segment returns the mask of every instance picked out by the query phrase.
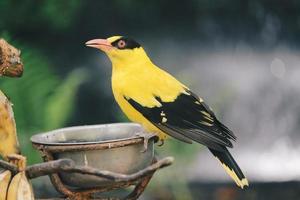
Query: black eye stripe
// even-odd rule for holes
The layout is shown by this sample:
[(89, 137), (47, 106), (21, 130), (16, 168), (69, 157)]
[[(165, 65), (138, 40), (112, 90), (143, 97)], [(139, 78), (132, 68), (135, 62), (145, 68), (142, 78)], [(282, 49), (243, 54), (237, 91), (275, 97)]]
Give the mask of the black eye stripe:
[[(141, 47), (141, 45), (135, 41), (129, 38), (123, 37), (121, 37), (121, 38), (111, 43), (112, 45), (113, 46), (119, 49), (132, 49)], [(123, 40), (125, 42), (125, 46), (121, 48), (118, 46), (118, 42), (121, 40)]]

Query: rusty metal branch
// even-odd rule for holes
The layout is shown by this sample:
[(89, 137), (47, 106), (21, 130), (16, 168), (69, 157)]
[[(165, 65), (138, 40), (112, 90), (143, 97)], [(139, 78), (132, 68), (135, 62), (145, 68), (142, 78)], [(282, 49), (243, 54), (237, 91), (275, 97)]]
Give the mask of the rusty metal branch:
[[(52, 174), (60, 172), (68, 172), (70, 173), (75, 172), (85, 174), (92, 175), (111, 180), (115, 182), (119, 182), (132, 181), (148, 175), (152, 173), (158, 169), (171, 165), (174, 159), (171, 156), (166, 158), (162, 159), (142, 170), (133, 174), (127, 175), (108, 171), (104, 170), (98, 170), (94, 168), (85, 166), (76, 166), (73, 160), (69, 159), (61, 159), (33, 165), (26, 167), (26, 171), (28, 178), (32, 179), (38, 177)], [(18, 167), (8, 162), (0, 160), (0, 167), (11, 171), (14, 173), (18, 173)]]
[(50, 175), (51, 174), (60, 172), (65, 171), (69, 169), (71, 169), (76, 166), (75, 165), (74, 161), (70, 159), (61, 159), (53, 161), (52, 161), (36, 164), (32, 165), (27, 167), (26, 170), (27, 177), (31, 179), (46, 175)]
[(75, 167), (68, 170), (65, 172), (76, 172), (84, 174), (93, 175), (112, 180), (115, 182), (127, 182), (136, 180), (146, 176), (152, 173), (158, 169), (168, 166), (172, 164), (174, 159), (171, 157), (167, 157), (155, 163), (140, 171), (133, 174), (128, 175), (101, 170), (99, 170), (89, 167)]
[[(90, 197), (91, 193), (102, 192), (119, 188), (127, 187), (131, 185), (135, 185), (135, 189), (124, 199), (133, 200), (138, 198), (144, 190), (151, 178), (155, 171), (161, 168), (168, 166), (172, 164), (174, 159), (172, 157), (168, 157), (158, 161), (155, 160), (153, 164), (149, 166), (144, 169), (133, 174), (127, 175), (108, 171), (95, 169), (95, 168), (84, 166), (76, 166), (74, 161), (70, 159), (64, 159), (54, 160), (42, 163), (29, 166), (26, 169), (26, 173), (29, 179), (35, 178), (41, 176), (48, 175), (52, 175), (49, 177), (58, 177), (57, 173), (61, 172), (86, 174), (108, 179), (114, 182), (116, 184), (112, 187), (106, 188), (96, 188), (84, 191), (65, 191), (63, 185), (61, 192), (69, 198), (66, 199), (83, 199), (81, 197)], [(10, 170), (17, 174), (18, 170), (16, 166), (5, 161), (0, 160), (0, 167)], [(49, 200), (59, 200), (59, 198), (55, 198), (53, 199), (46, 199)], [(113, 199), (120, 200), (119, 198), (108, 198)], [(103, 200), (105, 199), (101, 198), (99, 199)]]
[(4, 169), (10, 170), (11, 172), (15, 174), (18, 173), (18, 167), (15, 165), (3, 160), (0, 160), (0, 167), (2, 167)]
[(33, 165), (26, 168), (28, 178), (35, 178), (40, 176), (47, 175), (60, 172), (68, 172), (72, 173), (76, 172), (78, 173), (92, 175), (111, 180), (115, 182), (120, 182), (133, 181), (139, 179), (148, 175), (152, 173), (158, 169), (171, 165), (174, 159), (170, 156), (159, 161), (136, 173), (128, 175), (113, 172), (102, 170), (98, 170), (94, 168), (85, 166), (76, 166), (73, 160), (69, 159), (61, 159), (44, 163), (38, 164)]

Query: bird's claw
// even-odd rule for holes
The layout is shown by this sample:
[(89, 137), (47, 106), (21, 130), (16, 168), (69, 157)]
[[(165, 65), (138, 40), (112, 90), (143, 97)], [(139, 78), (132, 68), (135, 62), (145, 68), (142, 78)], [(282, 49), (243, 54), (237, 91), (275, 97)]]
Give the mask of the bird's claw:
[(161, 142), (157, 145), (160, 147), (164, 145), (164, 140), (162, 139), (158, 141)]
[(24, 171), (26, 168), (26, 157), (23, 156), (18, 154), (11, 154), (7, 156), (9, 162), (17, 166), (19, 171)]
[(136, 137), (137, 136), (143, 137), (144, 141), (144, 147), (142, 151), (141, 149), (141, 153), (143, 153), (147, 151), (148, 147), (149, 138), (150, 140), (153, 136), (152, 134), (141, 132), (138, 133), (136, 133)]

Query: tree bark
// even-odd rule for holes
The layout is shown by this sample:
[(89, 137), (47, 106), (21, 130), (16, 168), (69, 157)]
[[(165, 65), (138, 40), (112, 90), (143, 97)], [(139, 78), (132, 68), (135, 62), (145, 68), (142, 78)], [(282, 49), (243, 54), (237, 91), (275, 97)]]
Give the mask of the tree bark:
[(21, 56), (21, 51), (9, 44), (3, 39), (0, 38), (0, 74), (1, 76), (18, 77), (22, 76), (23, 70), (23, 64), (21, 61), (20, 54)]

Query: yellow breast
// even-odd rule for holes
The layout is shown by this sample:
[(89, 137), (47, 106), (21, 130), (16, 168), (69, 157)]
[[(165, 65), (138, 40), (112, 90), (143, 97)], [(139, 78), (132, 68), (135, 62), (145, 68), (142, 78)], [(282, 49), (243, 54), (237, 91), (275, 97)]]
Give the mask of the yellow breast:
[(143, 66), (139, 66), (135, 69), (134, 67), (128, 67), (125, 69), (120, 70), (117, 68), (113, 68), (112, 81), (112, 87), (114, 96), (117, 102), (122, 110), (129, 119), (134, 122), (140, 123), (146, 130), (154, 133), (158, 135), (160, 139), (165, 139), (167, 135), (158, 129), (149, 121), (141, 114), (130, 105), (124, 97), (132, 99), (141, 105), (149, 108), (157, 106), (161, 106), (155, 97), (159, 97), (165, 102), (171, 102), (175, 100), (179, 93), (184, 92), (184, 86), (174, 78), (170, 75), (158, 68), (154, 66), (147, 66), (151, 64), (148, 63)]

